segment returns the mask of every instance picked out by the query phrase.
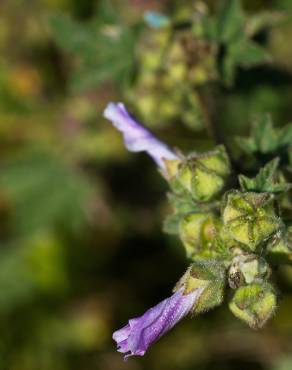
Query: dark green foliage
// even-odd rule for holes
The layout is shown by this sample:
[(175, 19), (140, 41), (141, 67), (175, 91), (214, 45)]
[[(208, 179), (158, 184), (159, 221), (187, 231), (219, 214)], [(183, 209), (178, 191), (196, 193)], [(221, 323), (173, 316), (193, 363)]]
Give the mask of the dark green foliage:
[(259, 172), (255, 178), (249, 178), (243, 175), (240, 175), (239, 178), (240, 185), (243, 191), (269, 192), (272, 193), (279, 193), (288, 191), (291, 187), (291, 184), (288, 184), (283, 178), (279, 179), (279, 173), (277, 173), (278, 168), (279, 164), (279, 158), (275, 158), (275, 159), (268, 163), (262, 168), (261, 168)]
[(71, 168), (55, 155), (39, 151), (26, 153), (19, 159), (6, 164), (1, 168), (0, 183), (2, 190), (6, 193), (14, 211), (12, 216), (17, 228), (16, 232), (28, 234), (37, 230), (46, 230), (58, 227), (74, 230), (79, 228), (81, 223), (85, 221), (86, 217), (86, 203), (89, 204), (93, 190), (90, 185), (86, 180), (79, 177), (76, 169)]
[(244, 151), (249, 154), (254, 154), (259, 153), (259, 155), (267, 155), (267, 154), (275, 156), (287, 152), (292, 145), (292, 123), (288, 124), (282, 128), (276, 128), (274, 127), (272, 119), (270, 115), (267, 115), (254, 123), (251, 132), (251, 136), (247, 138), (239, 137), (241, 138), (236, 138), (236, 142), (239, 147)]
[[(220, 68), (223, 81), (229, 86), (233, 84), (237, 67), (249, 68), (260, 64), (268, 62), (270, 58), (267, 50), (252, 40), (252, 36), (264, 26), (269, 24), (268, 20), (258, 21), (257, 26), (251, 26), (252, 30), (248, 34), (247, 29), (247, 17), (242, 8), (241, 0), (224, 0), (217, 17), (213, 21), (213, 35), (211, 35), (211, 39), (218, 43), (224, 50), (222, 61)], [(260, 13), (257, 17), (261, 17)]]
[(50, 22), (54, 39), (58, 45), (72, 56), (77, 58), (71, 83), (74, 90), (81, 91), (97, 88), (101, 84), (107, 81), (113, 81), (118, 88), (126, 88), (130, 83), (134, 77), (135, 63), (135, 48), (139, 34), (139, 28), (131, 28), (124, 24), (112, 5), (107, 1), (103, 1), (97, 13), (96, 18), (85, 24), (75, 21), (67, 16), (61, 15), (52, 16)]

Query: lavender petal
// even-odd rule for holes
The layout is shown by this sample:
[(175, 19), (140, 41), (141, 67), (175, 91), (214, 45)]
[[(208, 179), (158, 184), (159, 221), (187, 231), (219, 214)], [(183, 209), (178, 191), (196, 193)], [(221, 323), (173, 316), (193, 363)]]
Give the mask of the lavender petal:
[(141, 317), (131, 319), (127, 325), (113, 333), (113, 338), (117, 343), (118, 351), (125, 354), (125, 358), (134, 355), (143, 356), (150, 345), (158, 340), (163, 335), (167, 332), (179, 321), (190, 312), (198, 300), (203, 290), (201, 287), (186, 295), (183, 294), (184, 289), (183, 287), (170, 297), (164, 300), (144, 313)]
[(129, 151), (135, 152), (146, 151), (154, 160), (161, 169), (165, 171), (165, 166), (164, 159), (172, 160), (173, 159), (178, 159), (177, 155), (165, 144), (159, 140), (147, 129), (130, 115), (122, 103), (109, 103), (104, 112), (104, 117), (111, 121), (116, 128), (123, 133), (125, 145)]

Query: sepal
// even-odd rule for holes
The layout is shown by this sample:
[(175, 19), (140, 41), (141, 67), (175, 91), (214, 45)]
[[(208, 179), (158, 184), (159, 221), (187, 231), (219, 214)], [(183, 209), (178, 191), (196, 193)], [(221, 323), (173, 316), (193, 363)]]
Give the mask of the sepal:
[(225, 268), (223, 264), (215, 260), (203, 260), (192, 263), (191, 265), (177, 284), (174, 290), (176, 291), (184, 285), (184, 294), (189, 294), (199, 288), (201, 288), (202, 292), (192, 311), (195, 314), (203, 313), (221, 304), (223, 300), (225, 284)]

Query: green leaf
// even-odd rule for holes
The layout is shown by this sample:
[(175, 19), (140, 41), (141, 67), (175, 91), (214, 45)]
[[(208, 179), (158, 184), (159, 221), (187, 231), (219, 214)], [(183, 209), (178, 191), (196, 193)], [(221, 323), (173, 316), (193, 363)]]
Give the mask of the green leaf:
[(0, 185), (3, 191), (7, 194), (11, 203), (14, 220), (17, 227), (17, 232), (21, 234), (29, 234), (34, 231), (51, 229), (61, 225), (64, 229), (74, 230), (83, 224), (86, 219), (87, 206), (91, 198), (93, 191), (87, 180), (82, 175), (67, 164), (63, 163), (60, 159), (50, 154), (42, 152), (34, 152), (32, 153), (27, 153), (20, 159), (11, 161), (1, 168), (0, 172)]
[(255, 43), (241, 37), (236, 40), (236, 42), (230, 43), (226, 50), (226, 54), (223, 60), (222, 75), (223, 80), (228, 86), (232, 86), (235, 76), (236, 68), (240, 66), (245, 68), (249, 68), (266, 62), (270, 60), (270, 57), (266, 50)]
[(92, 40), (92, 34), (87, 30), (79, 23), (74, 21), (66, 15), (56, 15), (50, 17), (50, 24), (53, 36), (57, 44), (62, 48), (67, 51), (72, 52), (85, 52)]
[(257, 148), (255, 143), (253, 139), (252, 138), (236, 137), (235, 136), (234, 141), (239, 148), (246, 153), (251, 153), (255, 152)]
[(290, 123), (288, 124), (278, 131), (278, 141), (279, 145), (284, 146), (292, 146), (292, 123)]
[(251, 132), (251, 136), (247, 138), (239, 137), (235, 138), (235, 141), (240, 148), (244, 151), (249, 154), (255, 153), (265, 155), (283, 156), (285, 152), (289, 153), (289, 151), (292, 146), (292, 123), (287, 125), (282, 128), (274, 128), (272, 119), (270, 115), (264, 115), (261, 119), (257, 121), (253, 124)]
[(140, 34), (138, 26), (128, 27), (122, 23), (117, 13), (104, 5), (108, 2), (102, 2), (103, 6), (97, 13), (97, 17), (90, 22), (86, 23), (81, 23), (62, 15), (52, 16), (50, 23), (53, 37), (60, 48), (74, 56), (76, 60), (75, 66), (71, 83), (74, 91), (84, 91), (96, 88), (105, 81), (112, 81), (116, 83), (119, 88), (131, 83), (135, 72), (135, 51), (136, 41)]
[(216, 29), (217, 30), (216, 35), (212, 34), (216, 41), (223, 46), (224, 54), (221, 62), (222, 64), (220, 68), (223, 81), (226, 85), (231, 86), (233, 84), (237, 67), (249, 68), (259, 64), (264, 63), (270, 60), (269, 55), (265, 49), (251, 40), (252, 35), (247, 32), (248, 26), (248, 18), (242, 9), (241, 0), (224, 0), (217, 18)]
[(253, 42), (249, 41), (245, 41), (247, 42), (240, 42), (240, 43), (236, 45), (236, 47), (231, 48), (230, 53), (232, 52), (234, 58), (237, 62), (237, 64), (243, 67), (249, 67), (256, 66), (256, 65), (264, 63), (270, 60), (270, 57), (266, 50), (262, 47)]
[(273, 122), (271, 116), (269, 115), (264, 115), (261, 120), (257, 121), (253, 126), (252, 131), (252, 137), (254, 138), (256, 146), (256, 150), (257, 150), (263, 153), (267, 153), (273, 151), (276, 146), (276, 142), (277, 138), (276, 132), (273, 126)]
[(259, 172), (255, 178), (249, 178), (243, 175), (239, 175), (239, 180), (241, 187), (242, 191), (266, 192), (275, 193), (286, 192), (291, 188), (291, 184), (286, 183), (283, 179), (279, 179), (277, 171), (279, 164), (279, 158), (275, 158), (275, 159), (266, 164)]
[(218, 38), (221, 42), (226, 43), (230, 42), (240, 34), (244, 32), (244, 25), (245, 19), (240, 0), (225, 0), (221, 9), (218, 16), (218, 24), (217, 26)]

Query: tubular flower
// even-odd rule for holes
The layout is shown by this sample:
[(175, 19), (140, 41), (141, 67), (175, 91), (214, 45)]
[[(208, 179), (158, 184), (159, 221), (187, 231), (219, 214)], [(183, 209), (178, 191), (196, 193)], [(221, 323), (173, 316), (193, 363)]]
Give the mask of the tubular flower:
[(104, 117), (111, 121), (116, 128), (123, 133), (125, 145), (129, 151), (135, 152), (146, 151), (163, 171), (165, 171), (165, 165), (164, 160), (171, 160), (178, 159), (177, 155), (165, 144), (159, 140), (147, 129), (140, 123), (135, 120), (128, 112), (123, 103), (109, 103), (104, 111)]
[(173, 326), (190, 312), (196, 305), (204, 289), (205, 288), (198, 288), (187, 294), (184, 293), (184, 286), (174, 293), (171, 297), (167, 298), (147, 311), (141, 316), (136, 318), (130, 319), (127, 325), (113, 333), (113, 338), (117, 343), (118, 351), (125, 354), (125, 359), (131, 355), (143, 356), (150, 345), (158, 340), (163, 335), (170, 330)]

